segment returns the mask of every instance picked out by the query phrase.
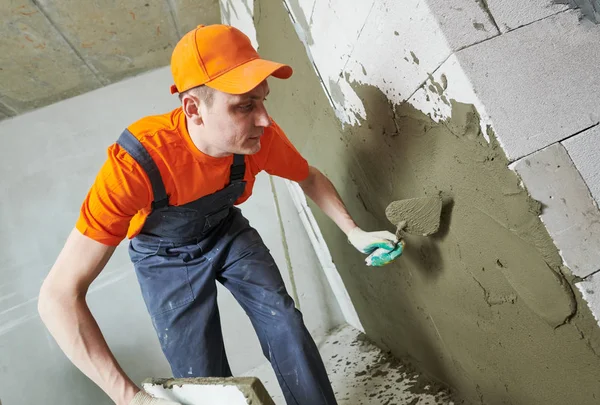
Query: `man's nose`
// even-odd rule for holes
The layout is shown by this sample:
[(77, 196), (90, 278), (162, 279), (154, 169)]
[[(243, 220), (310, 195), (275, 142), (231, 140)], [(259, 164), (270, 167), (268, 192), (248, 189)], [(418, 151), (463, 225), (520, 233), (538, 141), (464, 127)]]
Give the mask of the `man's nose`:
[(259, 127), (267, 127), (271, 125), (271, 120), (264, 106), (262, 104), (257, 112), (255, 125)]

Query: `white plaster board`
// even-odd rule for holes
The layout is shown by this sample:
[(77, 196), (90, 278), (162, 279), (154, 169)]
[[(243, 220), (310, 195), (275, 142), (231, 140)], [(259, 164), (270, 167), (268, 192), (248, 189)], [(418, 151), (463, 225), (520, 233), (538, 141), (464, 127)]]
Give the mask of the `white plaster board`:
[(237, 28), (249, 37), (254, 48), (258, 50), (258, 45), (256, 31), (253, 19), (254, 7), (254, 0), (219, 0), (219, 4), (221, 12), (221, 19), (223, 24), (230, 25)]
[(364, 333), (364, 329), (341, 277), (333, 261), (327, 245), (314, 216), (306, 200), (305, 194), (296, 182), (286, 181), (290, 194), (310, 239), (312, 245), (331, 288), (335, 296), (340, 309), (345, 320), (348, 324)]
[(593, 128), (564, 141), (563, 144), (577, 168), (581, 174), (597, 204), (600, 204), (600, 125)]
[(587, 187), (580, 174), (571, 160), (566, 150), (559, 142), (516, 162), (511, 166), (521, 177), (532, 198), (543, 204), (543, 211), (540, 217), (554, 241), (565, 263), (574, 274), (580, 277), (585, 277), (600, 269), (600, 213), (591, 196)]
[(476, 1), (452, 0), (427, 0), (430, 9), (437, 19), (442, 30), (448, 42), (453, 50), (457, 50), (465, 47), (485, 40), (500, 34), (498, 30), (483, 7)]
[(579, 23), (578, 11), (567, 11), (458, 52), (458, 59), (472, 83), (476, 93), (494, 122), (497, 134), (510, 160), (515, 160), (598, 123), (600, 119), (600, 75), (596, 74), (600, 61), (600, 52), (594, 52), (600, 42), (600, 26)]
[(487, 0), (487, 5), (497, 24), (502, 32), (507, 32), (533, 22), (565, 10), (569, 7), (565, 5), (557, 4), (552, 0), (522, 0), (517, 3), (513, 0)]
[(177, 385), (172, 388), (166, 388), (161, 385), (156, 384), (144, 383), (143, 387), (145, 391), (154, 397), (176, 401), (182, 405), (249, 405), (243, 393), (236, 385), (216, 384), (189, 384)]
[[(479, 98), (474, 89), (468, 77), (462, 68), (455, 54), (452, 54), (431, 76), (419, 90), (410, 98), (409, 103), (418, 109), (431, 117), (434, 121), (438, 122), (450, 118), (452, 113), (451, 104), (451, 100), (455, 100), (462, 103), (474, 105), (480, 116), (480, 124), (482, 132), (488, 141), (487, 132), (488, 126), (494, 129), (492, 121), (484, 105)], [(447, 86), (443, 93), (445, 101), (442, 99), (442, 95), (430, 90), (429, 86), (433, 84), (433, 81), (441, 85), (445, 82)]]
[(580, 291), (583, 297), (587, 303), (594, 317), (600, 327), (600, 273), (596, 273), (575, 284)]
[(290, 270), (290, 280), (294, 281), (298, 295), (297, 300), (300, 309), (304, 316), (304, 320), (308, 330), (317, 342), (326, 336), (327, 332), (345, 322), (335, 296), (329, 284), (306, 231), (300, 218), (298, 210), (294, 202), (284, 179), (272, 176), (271, 180), (279, 209), (281, 226), (288, 253)]

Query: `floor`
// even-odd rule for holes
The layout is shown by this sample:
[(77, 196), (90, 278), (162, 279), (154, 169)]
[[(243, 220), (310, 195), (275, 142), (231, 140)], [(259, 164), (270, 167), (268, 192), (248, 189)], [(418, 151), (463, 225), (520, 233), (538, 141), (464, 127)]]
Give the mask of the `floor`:
[[(339, 405), (451, 405), (455, 404), (449, 399), (449, 393), (429, 382), (421, 375), (381, 350), (365, 339), (363, 334), (350, 326), (346, 325), (333, 331), (320, 345), (320, 350), (338, 401)], [(285, 405), (285, 401), (270, 365), (267, 363), (244, 374), (258, 377), (272, 396), (276, 405)]]

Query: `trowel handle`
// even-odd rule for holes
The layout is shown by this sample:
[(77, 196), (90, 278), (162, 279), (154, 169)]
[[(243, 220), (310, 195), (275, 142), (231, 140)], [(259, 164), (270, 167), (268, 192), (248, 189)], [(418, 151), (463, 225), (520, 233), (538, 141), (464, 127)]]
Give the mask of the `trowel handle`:
[(403, 248), (404, 246), (404, 233), (405, 235), (404, 228), (405, 230), (407, 224), (406, 221), (401, 221), (401, 222), (397, 224), (396, 235), (397, 238), (399, 242), (403, 243)]
[(396, 232), (396, 236), (398, 240), (398, 243), (402, 245), (402, 251), (403, 253), (406, 245), (406, 243), (404, 237), (404, 232), (402, 229), (398, 228)]

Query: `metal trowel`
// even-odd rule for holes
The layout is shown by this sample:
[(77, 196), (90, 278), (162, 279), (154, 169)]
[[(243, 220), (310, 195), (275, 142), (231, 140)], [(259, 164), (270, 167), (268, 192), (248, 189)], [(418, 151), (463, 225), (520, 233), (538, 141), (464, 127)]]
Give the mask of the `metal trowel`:
[(426, 236), (432, 235), (439, 230), (442, 206), (442, 199), (438, 197), (431, 198), (427, 197), (394, 201), (388, 205), (385, 211), (386, 216), (391, 223), (397, 227), (396, 235), (400, 241), (404, 233)]

